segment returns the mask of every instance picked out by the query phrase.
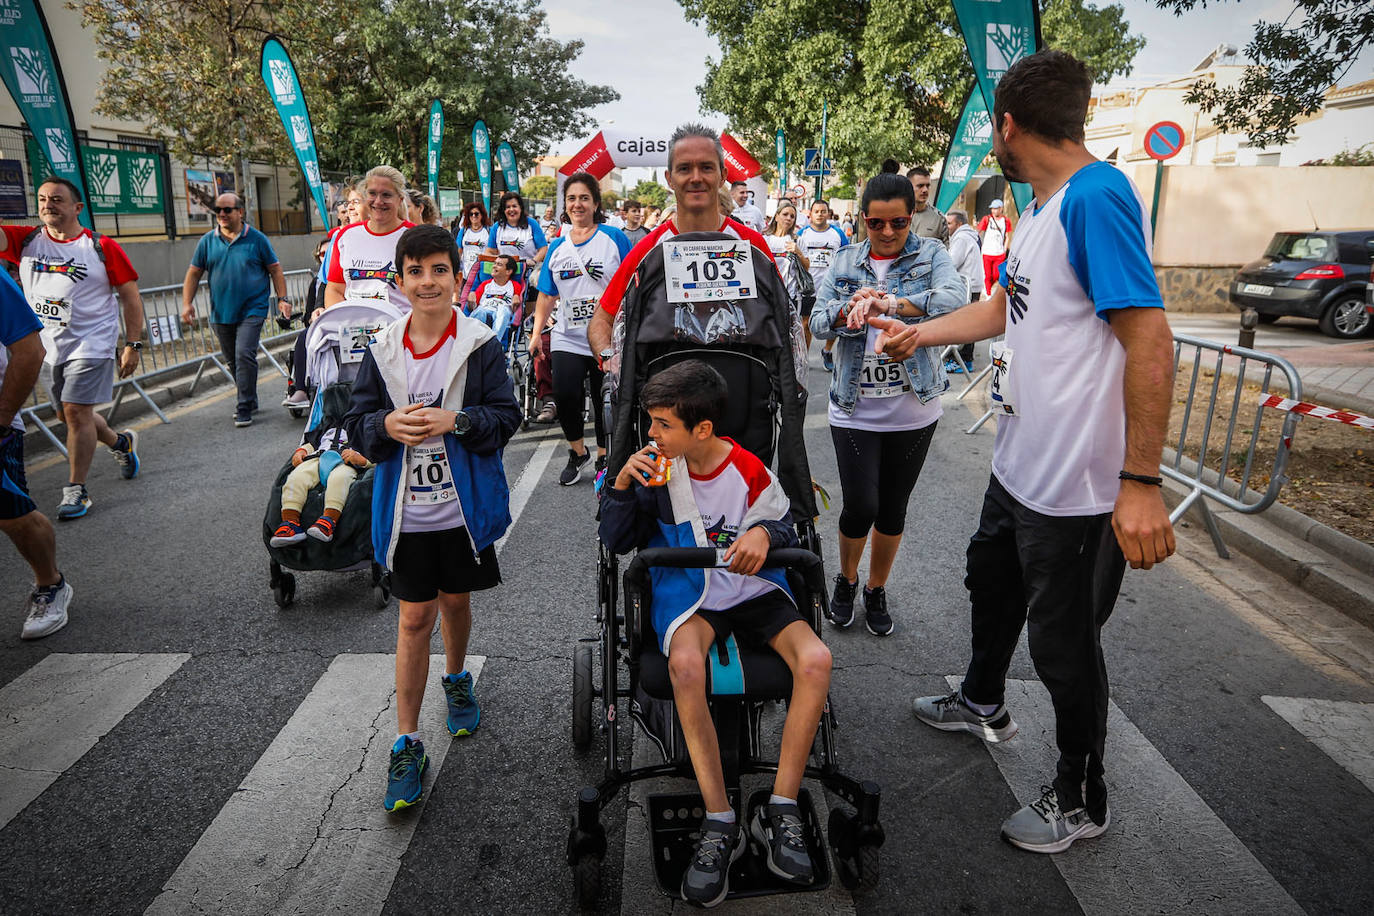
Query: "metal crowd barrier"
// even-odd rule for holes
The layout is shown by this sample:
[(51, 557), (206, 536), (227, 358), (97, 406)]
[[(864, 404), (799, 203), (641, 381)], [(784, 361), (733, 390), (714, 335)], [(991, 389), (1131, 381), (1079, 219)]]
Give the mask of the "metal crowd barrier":
[[(145, 389), (145, 385), (155, 378), (196, 368), (188, 393), (193, 393), (208, 366), (217, 369), (232, 385), (233, 375), (221, 358), (218, 339), (210, 325), (210, 302), (207, 282), (202, 279), (194, 297), (197, 319), (189, 326), (181, 321), (183, 283), (140, 290), (145, 316), (144, 348), (141, 352), (140, 371), (128, 379), (116, 379), (113, 399), (105, 414), (106, 421), (111, 423), (129, 391), (137, 395), (163, 423), (171, 422)], [(39, 415), (39, 411), (57, 413), (50, 397), (40, 398), (38, 388), (46, 388), (46, 384), (35, 388), (30, 404), (20, 410), (20, 415), (36, 426), (59, 452), (66, 456), (65, 445)], [(285, 377), (287, 372), (268, 349), (268, 344), (293, 339), (302, 331), (299, 325), (283, 330), (276, 321), (276, 310), (272, 307), (265, 321), (258, 351)], [(285, 271), (288, 296), (296, 306), (303, 308), (314, 273), (308, 270)], [(125, 337), (121, 315), (121, 341)]]
[[(1261, 429), (1266, 412), (1257, 405), (1261, 397), (1274, 393), (1301, 400), (1302, 386), (1297, 370), (1281, 356), (1175, 333), (1175, 380), (1191, 361), (1187, 394), (1183, 404), (1179, 433), (1172, 445), (1173, 456), (1161, 463), (1161, 473), (1190, 490), (1169, 516), (1174, 523), (1191, 507), (1197, 507), (1220, 558), (1230, 558), (1215, 519), (1204, 497), (1243, 514), (1257, 514), (1275, 502), (1286, 479), (1285, 472), (1299, 415), (1285, 411), (1278, 435), (1273, 439), (1272, 462), (1262, 456), (1266, 441)], [(1206, 354), (1214, 354), (1211, 381), (1198, 386)], [(1250, 484), (1256, 471), (1268, 468), (1268, 482), (1261, 491)], [(1276, 368), (1282, 375), (1287, 390), (1271, 393)], [(1222, 378), (1234, 379), (1234, 391), (1228, 395), (1222, 391)], [(1189, 442), (1189, 433), (1200, 422), (1201, 430), (1194, 443)], [(1240, 481), (1230, 480), (1227, 472), (1240, 467)], [(1259, 385), (1259, 394), (1245, 393), (1246, 383)], [(1184, 454), (1190, 444), (1196, 449), (1196, 459), (1187, 459)], [(1220, 428), (1221, 447), (1214, 446), (1213, 435)], [(1253, 421), (1246, 415), (1253, 410)]]

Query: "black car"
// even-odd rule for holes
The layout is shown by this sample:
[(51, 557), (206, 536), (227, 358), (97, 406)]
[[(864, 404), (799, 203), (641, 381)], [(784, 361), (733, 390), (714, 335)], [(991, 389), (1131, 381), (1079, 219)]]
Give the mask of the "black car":
[(1374, 230), (1325, 230), (1276, 232), (1262, 258), (1245, 265), (1238, 271), (1230, 287), (1229, 300), (1239, 308), (1255, 308), (1262, 323), (1271, 323), (1284, 316), (1298, 316), (1317, 319), (1322, 333), (1339, 338), (1355, 338), (1367, 333), (1374, 323), (1374, 317), (1366, 308), (1367, 287), (1374, 278)]

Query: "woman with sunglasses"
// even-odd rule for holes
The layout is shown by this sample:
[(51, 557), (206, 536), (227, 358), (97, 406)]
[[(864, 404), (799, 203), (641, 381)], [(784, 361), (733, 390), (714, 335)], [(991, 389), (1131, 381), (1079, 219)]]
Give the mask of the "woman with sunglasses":
[(874, 350), (877, 332), (866, 323), (869, 316), (887, 314), (910, 324), (956, 309), (965, 303), (964, 283), (941, 242), (919, 237), (909, 229), (916, 202), (910, 180), (883, 172), (868, 182), (860, 207), (868, 238), (839, 250), (819, 286), (810, 326), (816, 338), (836, 340), (829, 396), (829, 418), (843, 496), (839, 527), (840, 574), (836, 576), (830, 611), (831, 623), (844, 628), (853, 622), (860, 561), (871, 531), (873, 542), (864, 597), (865, 625), (872, 634), (885, 637), (894, 631), (884, 589), (903, 535), (907, 504), (922, 467), (941, 411), (940, 395), (949, 385), (936, 352), (922, 348), (904, 362), (894, 362)]
[(484, 206), (479, 202), (470, 202), (464, 206), (461, 214), (459, 227), (455, 234), (462, 253), (461, 268), (463, 277), (467, 278), (473, 265), (477, 263), (478, 258), (485, 250), (490, 234), (490, 222)]

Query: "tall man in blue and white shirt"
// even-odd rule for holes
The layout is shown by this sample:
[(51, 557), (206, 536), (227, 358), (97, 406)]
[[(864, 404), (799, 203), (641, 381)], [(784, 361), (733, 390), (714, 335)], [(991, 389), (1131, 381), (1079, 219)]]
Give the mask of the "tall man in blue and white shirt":
[(1008, 180), (1029, 182), (1036, 198), (1021, 222), (992, 297), (911, 327), (876, 316), (869, 321), (885, 331), (875, 345), (894, 359), (906, 358), (918, 346), (935, 346), (1006, 335), (992, 347), (994, 408), (999, 416), (992, 471), (977, 531), (967, 550), (967, 579), (972, 605), (973, 655), (961, 688), (948, 696), (916, 699), (915, 716), (937, 729), (970, 732), (991, 741), (1006, 740), (1017, 730), (1003, 699), (1006, 675), (1022, 629), (1028, 622), (1030, 657), (1053, 702), (1059, 758), (1056, 777), (1038, 800), (1016, 812), (1001, 825), (1004, 839), (1026, 850), (1053, 853), (1106, 831), (1110, 820), (1103, 769), (1109, 685), (1099, 635), (1114, 606), (1126, 563), (1146, 570), (1175, 551), (1174, 534), (1160, 492), (1159, 464), (1169, 415), (1173, 370), (1172, 338), (1150, 259), (1151, 231), (1141, 197), (1126, 175), (1097, 159), (1084, 147), (1084, 125), (1092, 81), (1086, 66), (1064, 52), (1049, 50), (1021, 59), (1005, 72), (995, 95), (993, 149)]

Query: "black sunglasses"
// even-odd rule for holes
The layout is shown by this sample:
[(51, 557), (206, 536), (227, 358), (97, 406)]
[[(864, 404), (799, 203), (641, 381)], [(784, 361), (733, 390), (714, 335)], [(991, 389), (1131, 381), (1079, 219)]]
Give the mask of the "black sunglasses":
[(883, 230), (885, 225), (890, 225), (894, 231), (899, 231), (908, 227), (911, 221), (910, 217), (899, 217), (888, 220), (877, 218), (865, 218), (865, 222), (870, 232), (879, 232)]
[(230, 213), (241, 208), (235, 206), (225, 207), (220, 207), (216, 206), (211, 208), (214, 213), (221, 214)]

